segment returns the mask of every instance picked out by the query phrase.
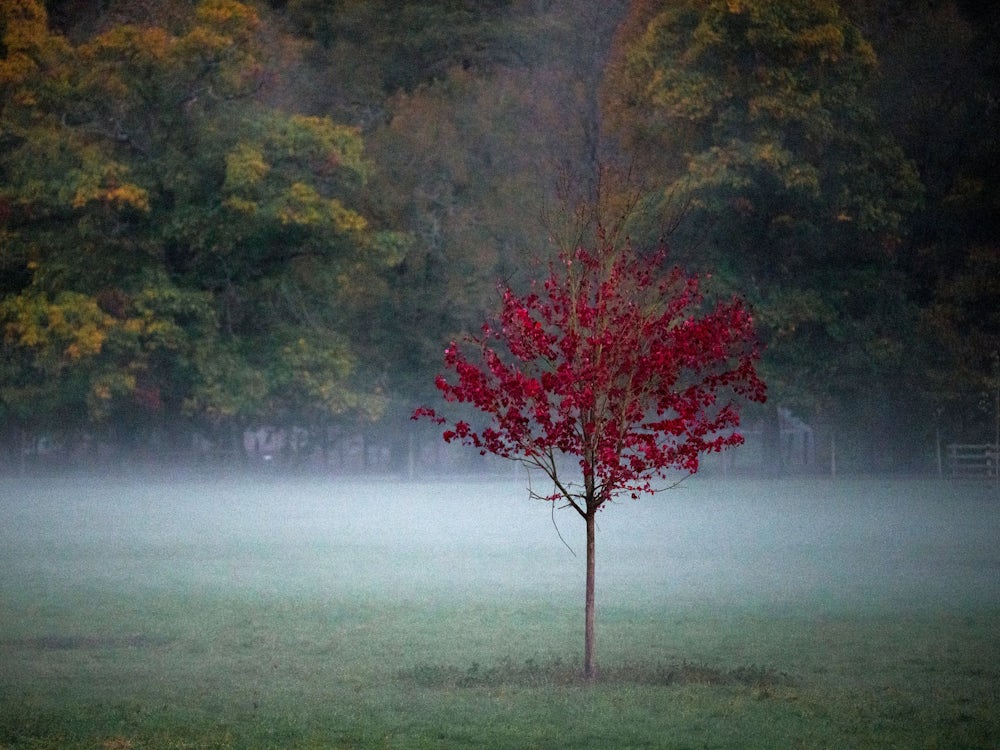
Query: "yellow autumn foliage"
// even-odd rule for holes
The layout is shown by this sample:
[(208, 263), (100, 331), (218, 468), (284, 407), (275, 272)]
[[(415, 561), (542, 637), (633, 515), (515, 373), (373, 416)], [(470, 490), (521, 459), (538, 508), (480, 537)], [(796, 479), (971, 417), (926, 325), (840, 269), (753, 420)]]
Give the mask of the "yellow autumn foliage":
[(308, 225), (318, 223), (322, 214), (321, 208), (322, 198), (313, 187), (301, 182), (295, 182), (290, 186), (278, 211), (278, 217), (283, 224)]
[(265, 159), (262, 149), (257, 145), (248, 143), (240, 143), (226, 155), (226, 175), (224, 185), (224, 191), (237, 190), (256, 185), (262, 182), (270, 170), (270, 166)]
[(367, 220), (360, 214), (346, 207), (337, 199), (328, 199), (319, 194), (315, 188), (302, 182), (294, 182), (283, 197), (278, 213), (279, 220), (284, 224), (294, 224), (302, 226), (321, 224), (328, 224), (338, 231), (345, 232), (359, 232), (365, 230), (368, 225)]
[(115, 321), (101, 310), (94, 298), (80, 293), (63, 292), (53, 300), (42, 294), (23, 294), (5, 298), (0, 306), (0, 320), (4, 321), (4, 341), (9, 345), (34, 351), (42, 361), (67, 363), (99, 355)]
[(330, 199), (328, 205), (330, 215), (333, 220), (336, 227), (342, 231), (351, 232), (359, 232), (363, 231), (368, 227), (368, 223), (365, 217), (357, 212), (347, 208), (338, 199)]
[(97, 187), (85, 186), (78, 189), (71, 202), (72, 208), (81, 208), (92, 202), (104, 203), (118, 209), (128, 206), (147, 213), (150, 209), (149, 196), (148, 191), (133, 184), (126, 184), (113, 187)]
[(222, 204), (227, 208), (236, 212), (248, 215), (255, 215), (259, 209), (259, 205), (257, 202), (233, 196), (225, 199)]
[(235, 0), (206, 0), (198, 5), (196, 12), (196, 16), (199, 22), (225, 26), (236, 26), (244, 28), (253, 29), (259, 25), (259, 18), (257, 12), (251, 7)]
[(119, 210), (127, 206), (143, 212), (148, 212), (150, 208), (149, 194), (147, 190), (125, 179), (129, 169), (115, 162), (99, 163), (97, 153), (84, 152), (90, 163), (86, 163), (74, 175), (76, 186), (69, 204), (75, 209), (80, 209), (91, 203), (102, 203)]

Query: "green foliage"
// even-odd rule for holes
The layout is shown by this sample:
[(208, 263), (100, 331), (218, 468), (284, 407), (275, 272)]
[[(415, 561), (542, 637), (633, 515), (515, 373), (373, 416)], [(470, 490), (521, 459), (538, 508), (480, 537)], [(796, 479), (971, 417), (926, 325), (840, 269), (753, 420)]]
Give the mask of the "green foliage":
[[(687, 221), (675, 238), (683, 261), (718, 267), (721, 282), (750, 296), (767, 337), (764, 368), (776, 399), (814, 410), (860, 392), (859, 370), (881, 337), (892, 341), (889, 351), (900, 351), (914, 318), (894, 278), (894, 253), (921, 192), (916, 170), (877, 121), (867, 88), (877, 64), (872, 47), (829, 0), (799, 0), (795, 2), (694, 0), (664, 5), (639, 4), (623, 30), (605, 87), (605, 111), (615, 134), (647, 164), (664, 195), (688, 207)], [(700, 256), (685, 255), (684, 246), (696, 246), (698, 236), (707, 241)]]
[(992, 311), (1000, 306), (998, 291), (991, 285), (1000, 246), (1000, 183), (992, 166), (1000, 157), (1000, 110), (996, 106), (999, 13), (995, 6), (964, 3), (850, 3), (847, 10), (868, 30), (880, 50), (883, 64), (874, 89), (881, 119), (887, 123), (906, 152), (915, 160), (927, 192), (923, 209), (910, 224), (910, 241), (901, 250), (902, 269), (909, 294), (921, 310), (919, 353), (923, 365), (917, 385), (926, 402), (922, 416), (951, 438), (993, 435), (993, 410), (981, 408), (993, 376), (992, 355), (1000, 349), (1000, 337)]
[[(227, 0), (206, 0), (182, 27), (116, 24), (75, 46), (47, 30), (42, 6), (28, 2), (4, 10), (5, 53), (0, 83), (12, 91), (0, 115), (0, 129), (8, 146), (0, 157), (0, 198), (10, 214), (4, 225), (5, 341), (24, 373), (49, 374), (45, 387), (76, 404), (78, 427), (88, 420), (142, 423), (129, 415), (140, 412), (150, 426), (179, 417), (267, 420), (305, 409), (309, 399), (330, 419), (352, 410), (376, 415), (378, 399), (351, 382), (357, 347), (343, 331), (356, 320), (350, 304), (361, 295), (354, 285), (399, 261), (400, 241), (370, 223), (357, 206), (369, 171), (359, 131), (322, 117), (284, 113), (260, 103), (263, 22), (253, 6)], [(24, 415), (33, 388), (3, 398)], [(274, 345), (274, 340), (308, 342), (307, 349)], [(71, 392), (64, 381), (71, 377), (86, 385)]]
[(77, 422), (84, 416), (84, 404), (90, 396), (92, 383), (98, 368), (95, 362), (112, 330), (114, 321), (87, 296), (72, 292), (63, 292), (53, 297), (35, 292), (0, 299), (0, 324), (2, 328), (0, 379), (0, 415), (23, 424), (52, 426), (60, 421)]
[(37, 354), (36, 362), (41, 372), (58, 372), (78, 360), (92, 357), (100, 352), (113, 319), (102, 311), (92, 298), (73, 292), (63, 292), (51, 301), (43, 294), (21, 295), (0, 300), (0, 315), (4, 321), (4, 342), (16, 349), (36, 350)]
[(496, 20), (511, 0), (491, 0), (473, 3), (438, 0), (399, 3), (388, 0), (344, 0), (332, 3), (321, 0), (289, 0), (283, 11), (303, 34), (314, 39), (325, 49), (335, 54), (347, 49), (376, 61), (374, 72), (378, 75), (384, 94), (401, 90), (411, 91), (421, 84), (444, 76), (453, 67), (491, 66), (508, 54), (504, 27)]
[[(5, 340), (5, 394), (24, 373), (53, 372), (49, 385), (36, 380), (22, 387), (49, 394), (47, 422), (87, 426), (89, 415), (122, 420), (137, 392), (162, 394), (153, 423), (173, 412), (214, 425), (252, 423), (293, 411), (272, 388), (281, 347), (303, 337), (352, 362), (341, 382), (341, 404), (386, 397), (400, 403), (426, 398), (443, 342), (477, 326), (499, 278), (523, 286), (532, 274), (529, 257), (573, 242), (578, 226), (559, 227), (559, 205), (570, 218), (599, 195), (621, 203), (642, 189), (631, 237), (638, 247), (668, 234), (673, 258), (698, 271), (712, 270), (718, 292), (747, 294), (770, 338), (763, 367), (781, 403), (828, 417), (837, 413), (913, 415), (907, 434), (936, 418), (949, 433), (981, 429), (979, 384), (991, 378), (988, 353), (1000, 347), (988, 315), (993, 291), (963, 292), (997, 252), (998, 220), (997, 10), (991, 4), (890, 0), (671, 0), (424, 2), (172, 0), (156, 2), (0, 2), (0, 298), (43, 307), (73, 293), (115, 319), (100, 353), (55, 366), (59, 358)], [(111, 300), (132, 306), (144, 295), (192, 294), (209, 307), (184, 344), (140, 365)], [(601, 181), (601, 162), (630, 175), (625, 191)], [(3, 413), (41, 418), (25, 394), (18, 409), (4, 401)], [(160, 323), (185, 328), (192, 319), (164, 309)], [(115, 398), (94, 398), (98, 372), (109, 387)]]
[(922, 323), (929, 339), (936, 345), (928, 359), (927, 367), (930, 384), (937, 406), (949, 408), (946, 424), (963, 426), (981, 439), (993, 440), (996, 421), (994, 397), (1000, 375), (1000, 256), (995, 247), (972, 246), (960, 267), (949, 269), (935, 292), (934, 303), (923, 312)]

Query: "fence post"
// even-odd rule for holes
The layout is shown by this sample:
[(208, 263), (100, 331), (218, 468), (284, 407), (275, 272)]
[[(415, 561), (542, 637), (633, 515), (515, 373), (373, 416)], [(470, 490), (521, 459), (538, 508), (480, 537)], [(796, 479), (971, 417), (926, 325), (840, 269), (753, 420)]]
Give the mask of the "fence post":
[(940, 428), (939, 427), (935, 429), (936, 439), (936, 453), (937, 473), (939, 479), (943, 478), (943, 470), (941, 438)]

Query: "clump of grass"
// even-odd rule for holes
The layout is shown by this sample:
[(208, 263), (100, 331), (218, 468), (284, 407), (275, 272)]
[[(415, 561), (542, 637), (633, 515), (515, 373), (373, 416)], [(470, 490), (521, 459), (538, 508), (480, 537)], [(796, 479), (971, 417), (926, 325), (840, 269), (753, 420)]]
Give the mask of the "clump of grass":
[(456, 688), (497, 687), (509, 685), (540, 687), (571, 684), (574, 680), (574, 669), (557, 659), (545, 667), (531, 658), (520, 664), (506, 659), (494, 666), (484, 667), (475, 661), (467, 668), (444, 664), (422, 663), (398, 673), (397, 677), (403, 682), (426, 688)]
[[(399, 680), (424, 688), (450, 689), (454, 688), (550, 687), (588, 684), (579, 667), (557, 659), (545, 664), (529, 659), (522, 663), (504, 659), (495, 665), (485, 667), (474, 661), (468, 668), (445, 664), (422, 663), (398, 673)], [(793, 685), (796, 681), (788, 674), (769, 667), (752, 665), (726, 669), (704, 664), (683, 661), (678, 663), (645, 664), (637, 662), (601, 668), (596, 679), (599, 684), (615, 685), (671, 686), (678, 685), (716, 685), (721, 686), (742, 685), (765, 690), (781, 685)]]

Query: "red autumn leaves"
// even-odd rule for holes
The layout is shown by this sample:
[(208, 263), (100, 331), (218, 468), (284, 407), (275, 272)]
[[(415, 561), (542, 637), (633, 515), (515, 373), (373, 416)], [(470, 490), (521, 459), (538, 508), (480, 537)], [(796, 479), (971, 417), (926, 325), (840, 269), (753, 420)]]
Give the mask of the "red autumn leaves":
[[(743, 443), (738, 427), (740, 400), (764, 401), (766, 388), (754, 369), (758, 354), (752, 317), (739, 298), (707, 308), (696, 279), (677, 269), (663, 272), (664, 252), (640, 255), (628, 245), (619, 250), (599, 234), (596, 252), (582, 249), (562, 254), (550, 267), (547, 278), (522, 296), (504, 286), (499, 316), (461, 346), (452, 342), (445, 351), (445, 364), (453, 378), (437, 377), (436, 385), (447, 401), (468, 404), (487, 417), (484, 426), (475, 428), (466, 420), (452, 421), (443, 436), (503, 457), (519, 460), (546, 470), (560, 489), (555, 495), (599, 505), (618, 493), (652, 491), (652, 481), (673, 470), (695, 473), (701, 454)], [(577, 457), (585, 493), (569, 493), (556, 477), (556, 459), (560, 454)], [(445, 425), (450, 421), (425, 406), (413, 414)]]

